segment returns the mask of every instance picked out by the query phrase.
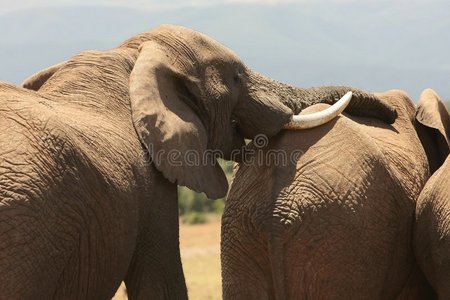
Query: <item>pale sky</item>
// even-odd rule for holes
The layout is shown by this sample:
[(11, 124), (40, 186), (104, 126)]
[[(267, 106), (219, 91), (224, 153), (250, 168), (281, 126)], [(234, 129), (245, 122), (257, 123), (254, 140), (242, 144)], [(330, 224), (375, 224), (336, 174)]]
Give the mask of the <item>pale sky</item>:
[[(280, 80), (304, 86), (310, 86), (337, 83), (351, 85), (373, 91), (401, 88), (417, 96), (424, 87), (433, 87), (448, 100), (450, 93), (448, 82), (450, 68), (447, 51), (450, 45), (449, 20), (450, 6), (447, 0), (0, 0), (0, 51), (1, 79), (18, 83), (31, 73), (86, 49), (108, 49), (133, 33), (139, 32), (161, 23), (175, 23), (194, 28), (211, 35), (236, 50), (246, 63), (265, 74)], [(106, 9), (115, 7), (122, 7), (129, 10), (129, 15), (117, 20), (120, 9)], [(203, 19), (203, 13), (216, 11), (215, 15)], [(239, 22), (248, 22), (243, 30), (237, 30)], [(239, 8), (234, 4), (256, 4)], [(46, 9), (46, 7), (60, 7), (64, 9)], [(84, 9), (90, 5), (98, 8)], [(225, 3), (226, 7), (214, 8)], [(33, 7), (42, 8), (34, 12)]]
[(443, 2), (447, 0), (363, 0), (365, 1), (357, 0), (149, 0), (63, 0), (22, 0), (18, 1), (10, 0), (0, 0), (0, 13), (3, 13), (16, 10), (47, 6), (70, 6), (74, 5), (81, 6), (83, 5), (90, 6), (96, 5), (101, 6), (119, 6), (139, 9), (158, 10), (166, 10), (174, 8), (187, 7), (199, 7), (210, 6), (220, 4), (232, 4), (239, 3), (267, 5), (275, 5), (299, 3), (307, 4), (309, 3), (313, 4), (346, 3), (382, 3), (395, 4), (430, 3)]

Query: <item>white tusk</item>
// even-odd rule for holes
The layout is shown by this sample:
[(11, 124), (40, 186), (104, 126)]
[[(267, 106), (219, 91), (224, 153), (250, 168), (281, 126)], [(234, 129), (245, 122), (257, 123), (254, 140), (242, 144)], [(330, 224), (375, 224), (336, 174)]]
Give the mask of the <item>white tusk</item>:
[(343, 112), (349, 103), (352, 97), (352, 93), (353, 92), (349, 91), (338, 101), (336, 103), (322, 111), (304, 115), (294, 115), (289, 123), (283, 126), (284, 129), (294, 129), (292, 130), (301, 129), (306, 129), (316, 127), (324, 124), (330, 121)]

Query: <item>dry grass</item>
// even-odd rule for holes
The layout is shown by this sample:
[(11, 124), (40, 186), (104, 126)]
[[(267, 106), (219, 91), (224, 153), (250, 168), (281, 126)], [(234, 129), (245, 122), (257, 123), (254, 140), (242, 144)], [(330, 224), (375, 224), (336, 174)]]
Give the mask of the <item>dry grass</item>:
[(221, 286), (220, 263), (220, 218), (217, 216), (210, 216), (208, 224), (190, 225), (183, 224), (180, 228), (180, 243), (183, 266), (190, 299), (210, 300), (215, 299), (221, 299)]
[[(209, 216), (209, 221), (207, 224), (191, 225), (181, 224), (180, 229), (180, 242), (182, 261), (188, 289), (189, 298), (197, 300), (210, 300), (221, 299), (220, 255), (220, 216)], [(123, 300), (127, 299), (124, 286), (122, 284), (113, 300)]]

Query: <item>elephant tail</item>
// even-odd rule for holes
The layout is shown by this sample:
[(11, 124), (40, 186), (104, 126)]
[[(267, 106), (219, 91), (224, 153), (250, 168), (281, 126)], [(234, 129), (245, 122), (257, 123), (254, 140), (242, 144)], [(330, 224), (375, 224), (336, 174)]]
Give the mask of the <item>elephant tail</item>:
[(283, 243), (280, 235), (271, 235), (268, 242), (268, 246), (270, 263), (272, 279), (273, 290), (274, 294), (276, 300), (283, 300), (287, 299), (286, 296), (285, 282), (284, 265), (284, 254)]

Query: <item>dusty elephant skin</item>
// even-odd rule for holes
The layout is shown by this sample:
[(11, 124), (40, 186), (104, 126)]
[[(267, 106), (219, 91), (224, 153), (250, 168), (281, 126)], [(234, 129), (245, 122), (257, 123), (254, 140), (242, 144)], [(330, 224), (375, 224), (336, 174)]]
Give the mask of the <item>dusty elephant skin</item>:
[[(176, 183), (204, 192), (211, 198), (225, 196), (227, 184), (224, 174), (214, 159), (200, 164), (188, 164), (186, 160), (169, 161), (169, 151), (175, 150), (182, 154), (191, 151), (201, 155), (207, 149), (220, 150), (225, 158), (244, 144), (243, 136), (251, 138), (258, 133), (275, 135), (295, 112), (318, 102), (332, 103), (351, 88), (331, 87), (308, 89), (295, 88), (269, 79), (248, 69), (233, 52), (206, 36), (183, 27), (165, 25), (131, 38), (113, 50), (83, 52), (62, 63), (48, 68), (27, 79), (21, 88), (2, 82), (0, 88), (0, 299), (110, 299), (124, 278), (130, 299), (186, 299), (187, 295), (180, 259), (178, 239), (178, 216)], [(348, 110), (355, 114), (376, 116), (392, 124), (396, 114), (394, 109), (371, 94), (353, 89), (354, 97)], [(286, 104), (295, 102), (297, 106), (289, 108)]]
[[(418, 115), (423, 123), (429, 127), (431, 132), (439, 137), (436, 149), (442, 160), (447, 157), (444, 163), (429, 180), (426, 184), (417, 201), (416, 216), (416, 221), (414, 235), (414, 246), (418, 262), (420, 266), (423, 270), (428, 280), (437, 292), (439, 299), (450, 299), (450, 175), (450, 157), (448, 156), (450, 148), (450, 117), (445, 108), (438, 95), (431, 90), (426, 90), (422, 95), (418, 108)], [(430, 118), (427, 111), (431, 107), (442, 111), (442, 117), (434, 115)]]
[[(429, 175), (429, 165), (437, 166), (443, 163), (435, 148), (440, 136), (429, 132), (430, 128), (415, 118), (416, 108), (404, 92), (394, 90), (376, 95), (396, 108), (399, 117), (391, 126), (374, 119), (344, 115), (320, 127), (300, 132), (284, 131), (271, 139), (267, 147), (258, 150), (256, 145), (251, 146), (260, 159), (253, 160), (265, 163), (240, 164), (235, 173), (222, 221), (221, 255), (224, 299), (431, 299), (433, 292), (416, 263), (412, 247), (412, 232), (416, 200)], [(281, 149), (289, 159), (295, 151), (302, 154), (284, 165), (279, 157), (267, 154)], [(439, 117), (440, 111), (431, 106), (423, 115)], [(318, 109), (316, 105), (304, 111)]]

